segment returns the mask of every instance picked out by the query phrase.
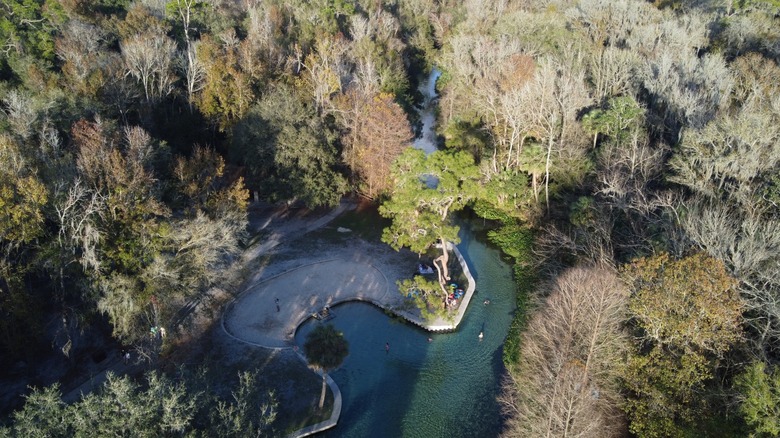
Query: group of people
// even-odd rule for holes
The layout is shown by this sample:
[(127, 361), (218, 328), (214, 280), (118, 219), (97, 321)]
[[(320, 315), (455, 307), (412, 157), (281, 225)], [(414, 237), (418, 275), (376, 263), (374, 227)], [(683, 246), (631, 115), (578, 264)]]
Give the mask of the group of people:
[(458, 302), (465, 294), (464, 290), (458, 287), (458, 285), (452, 282), (448, 287), (449, 293), (445, 299), (445, 308), (453, 308), (457, 306)]

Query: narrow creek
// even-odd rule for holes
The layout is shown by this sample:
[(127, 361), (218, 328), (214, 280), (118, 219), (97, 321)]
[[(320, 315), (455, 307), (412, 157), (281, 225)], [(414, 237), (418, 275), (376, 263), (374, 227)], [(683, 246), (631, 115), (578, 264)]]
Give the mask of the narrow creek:
[[(511, 270), (498, 251), (486, 243), (484, 236), (473, 231), (468, 222), (461, 222), (461, 242), (458, 246), (476, 279), (476, 293), (458, 329), (451, 333), (432, 334), (390, 316), (372, 305), (363, 303), (346, 303), (333, 308), (336, 317), (330, 322), (344, 334), (350, 344), (350, 353), (341, 368), (330, 374), (341, 390), (343, 400), (342, 412), (338, 425), (320, 436), (347, 437), (490, 437), (499, 435), (502, 422), (499, 405), (496, 401), (502, 373), (502, 346), (510, 325), (515, 308), (514, 287)], [(433, 130), (435, 98), (434, 83), (439, 74), (435, 69), (421, 89), (426, 95), (426, 106), (421, 113), (423, 124), (422, 136), (415, 141), (415, 146), (430, 153), (436, 150)], [(319, 322), (309, 320), (296, 332), (296, 343), (302, 346), (306, 336)], [(484, 339), (479, 339), (479, 332), (484, 332)], [(386, 351), (385, 344), (390, 343), (390, 350)]]

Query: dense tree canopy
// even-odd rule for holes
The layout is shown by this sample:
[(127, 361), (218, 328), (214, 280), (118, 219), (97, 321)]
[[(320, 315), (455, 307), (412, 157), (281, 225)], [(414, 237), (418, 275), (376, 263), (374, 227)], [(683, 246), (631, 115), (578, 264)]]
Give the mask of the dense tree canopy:
[[(780, 6), (776, 0), (725, 1), (557, 0), (534, 2), (427, 0), (284, 0), (252, 1), (5, 0), (0, 6), (0, 366), (54, 356), (74, 368), (90, 349), (82, 342), (84, 330), (110, 331), (114, 338), (151, 353), (175, 343), (149, 337), (151, 327), (178, 328), (179, 311), (217, 285), (228, 288), (246, 232), (249, 191), (263, 201), (296, 202), (312, 207), (336, 205), (346, 193), (381, 202), (380, 212), (393, 221), (382, 237), (390, 246), (424, 252), (437, 243), (458, 242), (455, 214), (467, 209), (482, 217), (489, 236), (517, 259), (518, 283), (537, 276), (547, 284), (518, 301), (543, 303), (515, 322), (520, 359), (506, 392), (516, 402), (508, 423), (527, 433), (538, 418), (559, 419), (557, 409), (540, 410), (547, 393), (531, 389), (554, 383), (576, 404), (600, 413), (560, 424), (588, 435), (589, 425), (609, 423), (603, 433), (628, 427), (637, 437), (688, 434), (695, 418), (703, 417), (703, 434), (777, 434), (771, 418), (780, 399), (772, 383), (780, 357), (780, 223), (780, 123)], [(591, 265), (617, 267), (630, 294), (625, 314), (592, 340), (624, 343), (622, 326), (638, 341), (627, 345), (621, 379), (582, 373), (580, 341), (552, 355), (531, 354), (541, 332), (558, 340), (563, 335), (544, 324), (544, 316), (567, 315), (569, 290), (590, 290), (591, 279), (609, 279), (609, 291), (624, 290), (606, 269), (569, 288), (572, 276)], [(419, 80), (434, 67), (439, 68), (436, 152), (430, 155), (407, 148), (413, 130), (419, 128)], [(72, 432), (76, 426), (59, 420), (69, 408), (43, 390), (30, 398), (51, 411), (51, 434)], [(572, 334), (591, 333), (599, 307), (576, 310), (589, 317), (564, 319)], [(595, 400), (576, 385), (586, 374), (589, 383), (617, 396)], [(159, 434), (179, 434), (183, 424), (155, 420)], [(220, 435), (242, 435), (253, 429), (247, 422), (235, 422)], [(446, 250), (437, 261), (441, 283), (448, 277)], [(737, 402), (744, 421), (708, 413), (733, 412)], [(552, 370), (559, 380), (540, 380), (533, 370)], [(626, 419), (612, 407), (624, 396)], [(247, 408), (222, 405), (221, 416)], [(536, 241), (516, 237), (533, 228)], [(176, 384), (165, 390), (176, 400)]]

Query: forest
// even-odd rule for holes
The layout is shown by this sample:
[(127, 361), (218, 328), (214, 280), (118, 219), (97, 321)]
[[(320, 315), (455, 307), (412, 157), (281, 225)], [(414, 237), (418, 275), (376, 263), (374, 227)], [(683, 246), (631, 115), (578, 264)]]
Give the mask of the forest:
[[(457, 241), (453, 216), (461, 209), (488, 221), (491, 240), (514, 260), (519, 308), (503, 354), (507, 371), (501, 397), (507, 436), (776, 436), (780, 434), (780, 111), (780, 6), (779, 0), (6, 0), (0, 4), (0, 364), (2, 380), (38, 372), (33, 364), (54, 360), (71, 365), (102, 335), (146, 353), (151, 361), (175, 346), (182, 308), (214, 287), (239, 282), (236, 261), (247, 244), (247, 209), (255, 200), (295, 203), (312, 209), (337, 205), (345, 195), (373, 201), (392, 222), (382, 237), (390, 246), (422, 252), (438, 241)], [(273, 417), (272, 402), (258, 419), (246, 414), (253, 376), (244, 375), (232, 402), (186, 396), (193, 386), (160, 374), (150, 374), (145, 384), (114, 377), (102, 392), (66, 406), (51, 387), (33, 391), (7, 414), (0, 436), (82, 436), (100, 428), (103, 434), (178, 435), (210, 431), (222, 437), (258, 434)], [(437, 119), (439, 151), (427, 156), (409, 146), (419, 128), (420, 81), (433, 67), (441, 71)], [(116, 423), (111, 403), (130, 405), (134, 422)], [(149, 342), (149, 328), (169, 327), (165, 341)], [(206, 402), (219, 406), (208, 419), (196, 414)], [(424, 174), (438, 178), (436, 189), (420, 182)]]

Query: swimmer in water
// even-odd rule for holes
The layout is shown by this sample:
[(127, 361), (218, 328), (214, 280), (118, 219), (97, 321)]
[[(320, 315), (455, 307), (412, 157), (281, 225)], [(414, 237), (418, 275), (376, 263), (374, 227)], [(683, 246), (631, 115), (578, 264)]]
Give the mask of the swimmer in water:
[(486, 305), (490, 304), (490, 300), (489, 299), (485, 299), (484, 301), (484, 305)]

